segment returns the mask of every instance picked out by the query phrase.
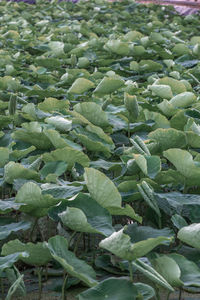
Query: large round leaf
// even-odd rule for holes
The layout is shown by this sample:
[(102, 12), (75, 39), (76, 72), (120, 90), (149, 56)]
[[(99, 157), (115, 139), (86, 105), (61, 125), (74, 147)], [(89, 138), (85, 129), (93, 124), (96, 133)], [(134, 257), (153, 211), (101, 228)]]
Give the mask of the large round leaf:
[(115, 76), (117, 77), (104, 77), (97, 87), (96, 86), (95, 92), (94, 90), (95, 95), (99, 96), (103, 96), (107, 94), (109, 94), (115, 91), (124, 86), (124, 80), (123, 80), (119, 77)]
[(76, 150), (70, 147), (64, 147), (66, 148), (58, 149), (49, 153), (45, 153), (43, 156), (44, 163), (45, 162), (57, 161), (59, 160), (67, 162), (68, 167), (66, 168), (71, 169), (76, 162), (82, 165), (83, 166), (88, 166), (89, 164), (89, 159), (87, 155), (82, 152), (78, 150)]
[[(110, 278), (103, 281), (96, 286), (90, 289), (85, 291), (78, 295), (78, 299), (81, 300), (112, 300), (132, 300), (137, 299), (137, 297), (139, 293), (139, 286), (137, 289), (137, 286), (132, 283), (127, 279), (123, 278)], [(152, 297), (154, 294), (152, 290), (152, 292)], [(149, 298), (142, 298), (145, 299), (151, 299)]]
[(38, 242), (37, 244), (31, 243), (23, 243), (17, 239), (13, 240), (12, 240), (2, 246), (2, 255), (8, 255), (12, 254), (16, 252), (26, 252), (30, 255), (27, 257), (21, 257), (21, 260), (25, 263), (34, 266), (41, 266), (45, 265), (51, 260), (51, 256), (49, 250), (45, 245), (44, 243)]
[(180, 280), (181, 272), (181, 271), (176, 261), (169, 257), (165, 255), (161, 256), (158, 256), (160, 257), (151, 260), (151, 262), (156, 271), (161, 274), (171, 286), (175, 287), (179, 287), (183, 286), (183, 282)]
[(198, 177), (199, 179), (200, 173), (200, 165), (199, 163), (194, 161), (192, 156), (188, 151), (175, 148), (174, 149), (170, 149), (166, 151), (164, 151), (164, 155), (176, 168), (179, 172), (187, 178), (192, 179), (193, 181), (193, 185), (199, 185), (200, 183)]
[(49, 210), (49, 216), (56, 221), (60, 221), (59, 216), (64, 224), (69, 227), (73, 230), (83, 232), (97, 232), (105, 236), (109, 236), (114, 232), (114, 228), (112, 226), (112, 218), (107, 209), (106, 209), (101, 206), (93, 199), (88, 195), (81, 193), (68, 201), (62, 201), (60, 204), (53, 207)]
[(153, 249), (164, 242), (172, 240), (169, 238), (161, 236), (154, 238), (149, 238), (145, 240), (135, 243), (131, 243), (131, 239), (128, 235), (124, 233), (124, 228), (119, 231), (112, 234), (112, 235), (105, 239), (100, 242), (99, 246), (111, 252), (117, 256), (124, 259), (131, 261), (143, 256), (150, 252)]
[(159, 145), (162, 152), (163, 151), (172, 148), (182, 148), (186, 147), (187, 142), (185, 133), (179, 130), (172, 128), (165, 129), (159, 128), (149, 134), (150, 139), (152, 139), (156, 141)]
[(85, 102), (83, 103), (79, 103), (74, 106), (74, 110), (83, 116), (93, 124), (97, 126), (104, 127), (108, 126), (109, 125), (108, 120), (106, 113), (102, 110), (101, 106), (93, 102)]
[(76, 79), (74, 83), (72, 85), (68, 91), (69, 93), (78, 94), (82, 94), (87, 91), (94, 87), (94, 83), (91, 81), (87, 79), (83, 78), (80, 78)]
[(136, 154), (135, 153), (134, 157), (137, 164), (143, 173), (149, 177), (153, 179), (154, 179), (159, 172), (160, 172), (161, 168), (161, 161), (159, 156), (152, 156)]
[(86, 181), (86, 184), (92, 198), (93, 198), (102, 206), (106, 208), (111, 207), (121, 207), (121, 200), (122, 202), (121, 196), (119, 192), (113, 182), (105, 175), (101, 172), (93, 168), (85, 168), (85, 172), (84, 176)]
[(43, 216), (47, 214), (47, 209), (52, 206), (58, 203), (59, 201), (60, 200), (54, 198), (50, 195), (43, 195), (41, 190), (39, 186), (32, 182), (27, 182), (20, 188), (15, 199), (16, 203), (24, 203), (27, 205), (21, 207), (21, 211), (25, 212), (34, 216), (39, 217)]
[(61, 264), (62, 266), (71, 276), (79, 278), (82, 281), (88, 286), (91, 287), (96, 285), (97, 284), (95, 271), (94, 271), (92, 267), (90, 266), (84, 261), (77, 258), (74, 253), (68, 250), (68, 244), (67, 240), (63, 237), (59, 236), (55, 236), (51, 238), (50, 238), (46, 244), (53, 258)]
[(11, 161), (9, 163), (5, 165), (4, 170), (4, 177), (6, 182), (12, 184), (15, 179), (23, 178), (24, 179), (30, 179), (38, 181), (40, 181), (40, 177), (38, 173), (36, 171), (26, 168), (22, 165), (20, 163), (16, 163)]
[(195, 223), (188, 226), (186, 226), (180, 229), (178, 233), (178, 238), (183, 242), (189, 245), (198, 249), (200, 249), (200, 223)]
[(2, 257), (0, 257), (0, 277), (2, 276), (2, 272), (6, 269), (9, 268), (11, 268), (13, 264), (22, 258), (28, 257), (30, 255), (26, 252), (18, 252)]
[(200, 287), (200, 269), (194, 262), (189, 260), (183, 256), (175, 253), (167, 255), (171, 258), (178, 264), (181, 271), (181, 276), (180, 278), (181, 280), (184, 284), (184, 286), (189, 286)]

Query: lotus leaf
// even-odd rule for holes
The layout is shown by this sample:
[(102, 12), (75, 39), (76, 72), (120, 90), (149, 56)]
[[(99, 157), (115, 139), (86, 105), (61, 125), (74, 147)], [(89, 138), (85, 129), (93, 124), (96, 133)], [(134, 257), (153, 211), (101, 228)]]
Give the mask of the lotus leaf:
[(2, 246), (2, 255), (4, 255), (4, 256), (13, 254), (16, 252), (26, 252), (30, 255), (27, 257), (20, 257), (21, 260), (25, 263), (29, 265), (36, 266), (42, 266), (47, 264), (51, 259), (51, 255), (48, 249), (45, 245), (44, 243), (38, 242), (37, 244), (31, 243), (23, 243), (17, 239), (13, 240), (12, 240)]
[(175, 287), (179, 287), (183, 286), (184, 283), (182, 282), (180, 278), (181, 276), (181, 271), (178, 264), (176, 262), (174, 259), (165, 255), (163, 255), (151, 260), (151, 262), (156, 271), (161, 274), (171, 286)]
[(159, 144), (161, 151), (163, 151), (172, 148), (185, 148), (187, 144), (186, 136), (184, 132), (177, 130), (173, 128), (164, 129), (160, 128), (161, 129), (156, 129), (156, 130), (149, 133), (149, 137), (154, 140)]
[(166, 241), (170, 241), (172, 239), (165, 237), (161, 236), (154, 238), (149, 238), (145, 240), (135, 243), (131, 243), (131, 239), (128, 235), (124, 233), (124, 229), (126, 230), (126, 227), (125, 227), (119, 231), (112, 234), (112, 235), (105, 239), (100, 242), (99, 246), (111, 252), (117, 256), (124, 259), (131, 261), (143, 256), (144, 256), (156, 247)]
[(13, 264), (22, 258), (28, 257), (30, 255), (26, 252), (15, 252), (15, 253), (2, 257), (0, 257), (0, 277), (2, 276), (2, 272), (6, 269), (12, 267)]
[(5, 181), (8, 183), (12, 184), (15, 179), (21, 178), (28, 179), (32, 179), (38, 181), (40, 180), (38, 173), (36, 171), (23, 167), (21, 164), (10, 161), (9, 163), (5, 165), (4, 169), (4, 173)]
[(95, 280), (96, 275), (94, 271), (91, 266), (90, 266), (84, 261), (77, 258), (74, 253), (68, 250), (68, 244), (67, 240), (63, 237), (59, 236), (55, 236), (55, 237), (50, 238), (46, 244), (53, 258), (60, 263), (65, 270), (72, 276), (78, 278), (90, 287), (97, 285), (97, 283), (96, 278)]
[(160, 157), (158, 156), (152, 156), (136, 154), (135, 153), (134, 157), (137, 164), (145, 175), (146, 175), (153, 179), (154, 178), (155, 178), (157, 174), (158, 174), (161, 169), (161, 164)]
[(79, 103), (74, 106), (74, 110), (83, 116), (93, 124), (100, 127), (105, 127), (109, 125), (107, 116), (106, 114), (98, 104), (91, 102), (86, 102), (84, 103)]
[(91, 89), (92, 88), (94, 88), (94, 83), (91, 81), (87, 79), (83, 78), (79, 78), (77, 79), (76, 79), (74, 83), (72, 85), (68, 91), (70, 93), (77, 94), (81, 94)]
[(89, 159), (87, 155), (82, 152), (78, 150), (76, 150), (71, 147), (64, 147), (66, 148), (58, 149), (49, 153), (45, 153), (43, 156), (43, 159), (45, 163), (59, 160), (63, 161), (67, 163), (67, 169), (72, 169), (73, 165), (77, 162), (83, 166), (89, 166)]
[(103, 96), (112, 93), (117, 90), (124, 86), (124, 80), (123, 80), (119, 77), (104, 77), (97, 87), (96, 88), (94, 92), (96, 96)]
[(192, 224), (184, 227), (179, 230), (178, 234), (178, 238), (183, 242), (189, 245), (198, 249), (200, 249), (200, 223), (194, 223)]

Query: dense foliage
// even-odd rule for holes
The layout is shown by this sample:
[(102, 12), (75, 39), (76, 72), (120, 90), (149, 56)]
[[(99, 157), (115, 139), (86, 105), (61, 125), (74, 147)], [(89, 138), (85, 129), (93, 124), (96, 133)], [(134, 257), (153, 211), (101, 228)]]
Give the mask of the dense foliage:
[[(199, 100), (200, 78), (200, 24), (198, 16), (179, 17), (170, 7), (142, 6), (128, 0), (111, 3), (101, 0), (76, 3), (36, 1), (35, 7), (24, 3), (0, 2), (0, 115), (0, 187), (2, 198), (0, 202), (0, 233), (1, 245), (0, 272), (2, 283), (9, 279), (10, 288), (6, 300), (25, 295), (26, 289), (23, 279), (23, 267), (35, 266), (39, 280), (39, 298), (41, 294), (43, 268), (48, 267), (47, 271), (64, 268), (64, 278), (61, 297), (65, 300), (65, 290), (72, 284), (84, 283), (88, 288), (78, 296), (78, 300), (113, 300), (153, 299), (164, 289), (167, 299), (174, 289), (196, 289), (200, 287), (200, 222), (200, 104)], [(143, 275), (140, 283), (134, 276), (139, 273)]]

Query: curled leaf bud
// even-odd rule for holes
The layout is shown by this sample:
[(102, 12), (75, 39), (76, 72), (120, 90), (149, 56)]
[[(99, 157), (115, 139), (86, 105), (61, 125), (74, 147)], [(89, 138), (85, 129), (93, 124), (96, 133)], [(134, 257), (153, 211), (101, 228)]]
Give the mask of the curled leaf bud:
[(71, 67), (74, 68), (75, 67), (77, 63), (77, 59), (76, 55), (72, 54), (71, 57)]
[(137, 119), (139, 114), (139, 109), (137, 99), (137, 97), (133, 95), (133, 96), (128, 94), (128, 93), (125, 92), (124, 95), (124, 102), (125, 106), (129, 113), (130, 117), (134, 117), (132, 118)]
[(9, 112), (10, 115), (14, 115), (16, 111), (17, 101), (17, 96), (13, 94), (10, 96), (9, 104), (9, 108), (8, 106)]

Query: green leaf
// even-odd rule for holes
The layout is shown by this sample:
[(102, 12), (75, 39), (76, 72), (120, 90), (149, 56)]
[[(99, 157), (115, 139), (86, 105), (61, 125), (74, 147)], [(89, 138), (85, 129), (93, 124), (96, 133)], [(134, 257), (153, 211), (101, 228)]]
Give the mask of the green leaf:
[(175, 115), (178, 110), (179, 109), (175, 108), (174, 107), (168, 100), (164, 99), (161, 103), (157, 104), (157, 106), (162, 112), (162, 113), (168, 117), (170, 117), (174, 115)]
[(138, 189), (140, 193), (145, 201), (157, 214), (160, 219), (161, 215), (157, 202), (156, 197), (155, 197), (153, 189), (145, 182), (147, 181), (142, 181), (142, 183), (141, 184), (137, 184)]
[(164, 99), (171, 99), (173, 96), (172, 91), (170, 86), (166, 85), (160, 85), (152, 84), (154, 85), (149, 86), (150, 90), (155, 94), (160, 97)]
[(189, 260), (183, 256), (175, 253), (167, 255), (171, 258), (177, 263), (181, 271), (181, 276), (180, 278), (186, 287), (189, 286), (200, 287), (200, 270), (198, 266), (193, 262)]
[(142, 223), (143, 218), (137, 214), (134, 210), (130, 205), (127, 204), (123, 207), (108, 207), (108, 210), (112, 216), (113, 215), (127, 216), (133, 219), (134, 220), (139, 221), (137, 222)]
[(45, 153), (43, 156), (43, 159), (45, 163), (59, 160), (63, 161), (67, 163), (67, 169), (70, 170), (76, 162), (80, 164), (85, 167), (85, 166), (89, 166), (89, 159), (87, 155), (82, 152), (78, 150), (76, 150), (70, 147), (64, 147), (66, 148), (58, 149), (49, 153)]
[(135, 285), (137, 289), (139, 294), (139, 297), (143, 297), (143, 300), (147, 300), (151, 299), (155, 296), (155, 292), (153, 288), (150, 286), (146, 284), (142, 283), (134, 283), (134, 287)]
[[(174, 237), (174, 233), (173, 230), (172, 230), (167, 227), (162, 229), (158, 229), (148, 226), (138, 226), (137, 223), (129, 224), (126, 230), (125, 233), (129, 235), (132, 243), (136, 243), (140, 241), (145, 240), (149, 238), (156, 238), (160, 236), (164, 236), (170, 238)], [(169, 241), (165, 241), (167, 242), (163, 242), (163, 244), (169, 245)]]
[(52, 161), (54, 162), (49, 162), (44, 165), (44, 166), (40, 171), (40, 173), (44, 179), (47, 175), (52, 174), (56, 174), (58, 177), (62, 175), (67, 169), (67, 163), (62, 161)]
[(121, 207), (121, 200), (122, 202), (121, 196), (119, 192), (113, 182), (105, 175), (101, 172), (95, 169), (91, 168), (85, 168), (84, 179), (85, 177), (86, 184), (90, 194), (92, 198), (96, 200), (99, 204), (105, 208), (114, 207)]
[(72, 230), (79, 232), (96, 233), (101, 233), (90, 225), (87, 221), (87, 218), (82, 210), (78, 208), (74, 207), (68, 207), (65, 211), (59, 214), (59, 216), (61, 219), (64, 225), (68, 227)]
[(0, 212), (3, 213), (7, 213), (13, 210), (18, 210), (22, 205), (26, 205), (22, 203), (16, 203), (12, 200), (0, 200)]
[(75, 185), (69, 185), (72, 183), (68, 182), (67, 183), (66, 185), (50, 184), (45, 184), (41, 186), (42, 190), (42, 194), (47, 194), (51, 195), (56, 199), (66, 199), (76, 195), (76, 194), (80, 192), (83, 188), (81, 184)]
[(80, 127), (75, 129), (73, 132), (84, 146), (90, 151), (95, 152), (102, 152), (108, 157), (110, 156), (110, 152), (114, 149), (114, 145), (111, 138), (107, 135), (104, 132), (101, 128), (93, 125), (87, 125), (85, 129), (84, 129)]
[(74, 106), (74, 110), (83, 116), (89, 121), (93, 124), (100, 127), (104, 127), (109, 126), (107, 114), (102, 110), (101, 106), (93, 102), (86, 102), (82, 103), (79, 103)]
[(162, 77), (164, 78), (160, 78), (155, 81), (154, 84), (159, 85), (166, 85), (170, 86), (173, 94), (179, 94), (185, 92), (186, 92), (186, 88), (184, 84), (180, 81), (176, 79), (169, 77)]
[(72, 85), (68, 91), (69, 93), (78, 94), (82, 94), (91, 89), (94, 88), (94, 83), (91, 81), (87, 79), (83, 78), (79, 78), (75, 80), (75, 81)]
[(46, 112), (60, 111), (69, 108), (69, 101), (67, 100), (59, 100), (55, 98), (44, 98), (46, 99), (42, 102), (38, 104), (38, 108)]
[(164, 129), (160, 128), (148, 134), (149, 138), (154, 140), (159, 144), (161, 151), (163, 151), (172, 148), (182, 148), (186, 147), (187, 143), (186, 137), (185, 133), (179, 130), (172, 128)]
[(100, 83), (99, 83), (94, 92), (96, 96), (103, 96), (107, 94), (110, 94), (122, 87), (124, 86), (124, 80), (120, 79), (122, 78), (115, 76), (117, 77), (104, 77)]
[(38, 242), (37, 244), (31, 243), (23, 243), (17, 239), (13, 240), (12, 240), (2, 246), (2, 255), (8, 255), (12, 254), (16, 252), (26, 252), (30, 255), (27, 257), (21, 257), (20, 259), (25, 263), (29, 265), (36, 266), (45, 266), (51, 259), (51, 255), (48, 249), (45, 245), (44, 243)]
[(41, 190), (39, 186), (36, 184), (32, 182), (27, 182), (18, 190), (17, 195), (15, 199), (16, 203), (24, 203), (27, 205), (21, 207), (20, 210), (36, 217), (40, 217), (46, 215), (47, 213), (48, 208), (58, 203), (59, 201), (60, 200), (54, 198), (50, 195), (43, 195)]
[(15, 179), (17, 179), (21, 178), (29, 180), (31, 179), (36, 181), (40, 181), (40, 179), (39, 175), (36, 171), (26, 168), (22, 165), (20, 163), (16, 163), (11, 161), (9, 163), (5, 165), (4, 170), (4, 177), (6, 182), (12, 184)]
[(30, 228), (31, 227), (31, 223), (26, 221), (20, 221), (22, 222), (15, 223), (11, 223), (6, 225), (0, 226), (0, 240), (7, 238), (11, 233), (16, 232), (22, 230), (26, 230)]
[(119, 40), (108, 40), (108, 42), (104, 45), (104, 49), (113, 53), (115, 53), (122, 56), (127, 56), (129, 53), (130, 52), (129, 45), (127, 42), (123, 42)]
[(172, 216), (171, 220), (173, 224), (176, 228), (180, 230), (181, 228), (186, 226), (188, 225), (185, 219), (181, 216), (177, 214), (176, 214)]
[(126, 230), (126, 227), (119, 231), (112, 234), (112, 235), (105, 239), (100, 242), (99, 246), (111, 252), (117, 256), (124, 259), (131, 261), (143, 256), (144, 256), (156, 247), (166, 241), (170, 241), (172, 239), (162, 236), (161, 236), (154, 238), (149, 238), (145, 240), (135, 243), (132, 244), (131, 241), (130, 237), (126, 234), (125, 235), (124, 230)]
[(12, 267), (13, 264), (22, 258), (28, 257), (30, 255), (26, 252), (20, 252), (14, 251), (14, 253), (3, 257), (0, 257), (0, 276), (2, 276), (2, 272), (6, 269)]
[[(156, 198), (157, 202), (160, 207), (166, 214), (171, 216), (175, 213), (176, 213), (184, 217), (186, 217), (192, 222), (198, 222), (200, 217), (200, 212), (199, 208), (200, 202), (200, 196), (197, 194), (183, 194), (179, 192), (171, 192), (167, 193), (154, 193), (154, 197)], [(175, 176), (177, 176), (176, 173)]]
[(145, 109), (144, 111), (145, 119), (147, 120), (151, 120), (155, 121), (155, 125), (153, 126), (153, 130), (157, 129), (158, 128), (169, 128), (171, 127), (170, 124), (169, 120), (166, 117), (159, 113)]
[(56, 129), (60, 131), (61, 132), (67, 132), (71, 130), (72, 126), (72, 121), (70, 120), (65, 119), (64, 117), (58, 116), (53, 116), (55, 117), (50, 117), (45, 119), (45, 122), (54, 126), (55, 128)]
[(0, 147), (0, 168), (4, 167), (4, 166), (9, 160), (9, 150), (8, 148)]
[[(64, 214), (63, 222), (65, 224), (73, 230), (84, 232), (90, 232), (91, 230), (107, 236), (111, 235), (114, 231), (112, 224), (112, 218), (108, 211), (101, 206), (93, 199), (88, 195), (80, 193), (78, 195), (72, 198), (67, 201), (62, 201), (60, 204), (53, 207), (48, 211), (49, 215), (54, 221), (58, 222), (61, 215), (62, 217), (62, 213)], [(77, 211), (77, 216), (76, 214), (74, 219), (70, 217)], [(68, 220), (66, 216), (69, 216)], [(67, 209), (67, 215), (66, 212), (66, 207)]]
[(145, 175), (146, 175), (152, 179), (154, 179), (159, 172), (160, 172), (161, 168), (161, 161), (159, 156), (152, 156), (136, 154), (135, 153), (134, 157), (137, 164)]
[(168, 290), (168, 291), (173, 292), (174, 290), (168, 282), (153, 268), (148, 264), (144, 263), (141, 259), (138, 259), (134, 262), (132, 262), (132, 265), (137, 269), (146, 277), (155, 283), (163, 287)]
[(24, 276), (24, 274), (23, 274), (19, 276), (16, 280), (11, 286), (9, 289), (6, 297), (5, 300), (11, 300), (16, 291), (22, 284)]
[(164, 157), (166, 157), (176, 168), (181, 174), (187, 178), (191, 179), (193, 181), (193, 185), (199, 185), (199, 181), (198, 178), (200, 174), (200, 167), (198, 163), (194, 161), (192, 156), (188, 151), (174, 148), (175, 149), (170, 149), (166, 151), (163, 152)]
[(184, 108), (189, 106), (197, 101), (197, 98), (194, 93), (190, 92), (185, 92), (181, 93), (173, 97), (169, 102), (174, 108), (179, 107)]
[(97, 283), (96, 278), (95, 280), (96, 275), (92, 267), (90, 266), (84, 261), (77, 258), (74, 253), (68, 250), (68, 244), (67, 240), (63, 237), (59, 236), (55, 236), (55, 237), (50, 238), (46, 244), (53, 258), (60, 263), (65, 270), (72, 276), (78, 278), (82, 281), (88, 286), (91, 287), (97, 285)]
[(170, 285), (174, 287), (179, 287), (183, 286), (184, 283), (180, 280), (181, 272), (181, 271), (178, 264), (177, 265), (176, 261), (169, 257), (165, 255), (163, 255), (151, 260), (151, 262), (156, 271), (163, 276)]
[(112, 277), (102, 281), (96, 286), (85, 291), (78, 295), (78, 299), (81, 300), (112, 300), (136, 300), (138, 295), (138, 291), (136, 286), (127, 279), (123, 278), (112, 278)]
[(10, 154), (10, 160), (12, 159), (17, 160), (21, 159), (27, 156), (28, 156), (29, 153), (33, 152), (36, 148), (35, 146), (31, 146), (25, 149), (19, 150), (16, 150), (18, 149), (12, 151)]
[(184, 227), (179, 230), (178, 235), (177, 237), (183, 242), (195, 248), (200, 249), (200, 223), (195, 223)]
[[(36, 127), (34, 123), (38, 123), (36, 122), (30, 122), (28, 127), (21, 129), (19, 129), (17, 130), (12, 133), (12, 138), (15, 140), (19, 140), (29, 144), (33, 145), (37, 148), (43, 150), (47, 150), (52, 147), (52, 145), (48, 138), (46, 136), (42, 131), (41, 127)], [(27, 124), (29, 123), (24, 123)]]

